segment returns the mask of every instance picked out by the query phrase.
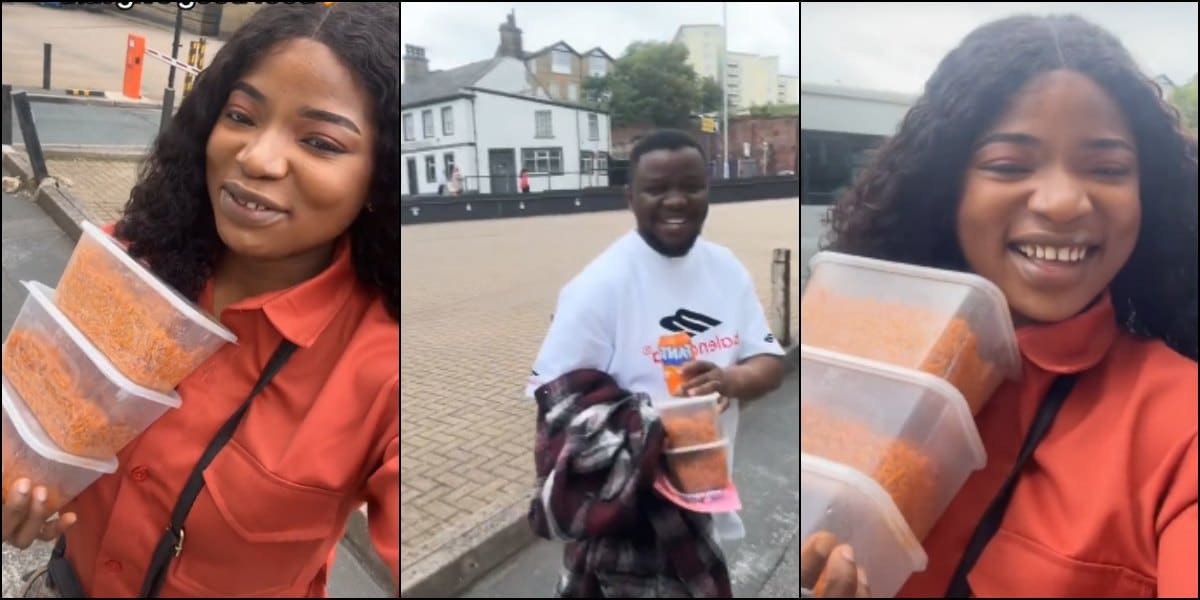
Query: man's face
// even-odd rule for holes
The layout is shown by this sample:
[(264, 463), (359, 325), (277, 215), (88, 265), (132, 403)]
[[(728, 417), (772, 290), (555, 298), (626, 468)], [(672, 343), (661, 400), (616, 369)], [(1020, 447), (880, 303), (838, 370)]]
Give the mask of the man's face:
[(664, 256), (673, 257), (683, 256), (690, 250), (701, 231), (708, 211), (708, 183), (704, 161), (699, 151), (690, 146), (672, 150), (660, 149), (641, 155), (635, 167), (632, 184), (627, 190), (627, 201), (636, 218), (639, 233), (649, 245)]

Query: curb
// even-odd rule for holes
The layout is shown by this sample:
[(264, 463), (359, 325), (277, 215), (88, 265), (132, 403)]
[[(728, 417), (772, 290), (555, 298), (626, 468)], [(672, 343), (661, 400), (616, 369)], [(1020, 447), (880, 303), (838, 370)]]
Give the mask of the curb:
[(344, 545), (367, 573), (381, 589), (394, 591), (396, 585), (392, 578), (391, 570), (380, 558), (371, 541), (365, 510), (358, 509), (350, 513), (343, 536)]
[[(70, 95), (75, 91), (86, 91), (73, 88), (61, 90), (46, 90), (39, 88), (32, 88), (18, 89), (14, 87), (13, 93), (25, 91), (31, 102), (38, 102), (64, 104), (77, 104), (124, 108), (161, 109), (162, 101), (136, 100), (128, 99), (120, 92), (89, 91), (87, 95)], [(94, 96), (90, 94), (103, 94), (103, 96)]]
[[(522, 499), (459, 537), (470, 539), (480, 532), (479, 542), (456, 549), (453, 541), (408, 568), (409, 574), (401, 573), (401, 598), (453, 598), (537, 539), (527, 522), (528, 499)], [(795, 371), (799, 364), (799, 344), (786, 348), (785, 363), (788, 375)]]
[[(140, 160), (148, 156), (153, 148), (133, 145), (110, 146), (104, 145), (58, 144), (42, 144), (43, 155), (48, 159), (71, 159), (78, 158), (116, 160)], [(14, 144), (13, 149), (19, 152), (25, 153), (25, 144)]]

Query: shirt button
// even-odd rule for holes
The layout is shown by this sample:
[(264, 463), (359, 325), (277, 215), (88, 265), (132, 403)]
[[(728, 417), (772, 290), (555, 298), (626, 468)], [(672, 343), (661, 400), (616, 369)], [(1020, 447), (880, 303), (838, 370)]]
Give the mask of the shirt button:
[(117, 574), (121, 573), (122, 569), (122, 566), (120, 562), (115, 560), (110, 560), (105, 563), (106, 568), (111, 572)]
[(144, 467), (140, 466), (136, 467), (132, 470), (132, 480), (139, 482), (145, 481), (148, 477), (148, 470)]

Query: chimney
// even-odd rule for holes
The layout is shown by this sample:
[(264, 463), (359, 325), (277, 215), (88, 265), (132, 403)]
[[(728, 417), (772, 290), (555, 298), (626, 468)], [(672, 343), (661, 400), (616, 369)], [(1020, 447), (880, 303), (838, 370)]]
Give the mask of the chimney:
[(405, 70), (405, 78), (408, 83), (420, 79), (429, 73), (428, 60), (425, 56), (425, 48), (412, 45), (406, 45), (405, 50), (404, 62)]
[(496, 57), (505, 56), (513, 57), (524, 61), (524, 57), (522, 38), (522, 31), (515, 25), (515, 10), (507, 16), (506, 22), (499, 27), (500, 35), (500, 44), (496, 52)]

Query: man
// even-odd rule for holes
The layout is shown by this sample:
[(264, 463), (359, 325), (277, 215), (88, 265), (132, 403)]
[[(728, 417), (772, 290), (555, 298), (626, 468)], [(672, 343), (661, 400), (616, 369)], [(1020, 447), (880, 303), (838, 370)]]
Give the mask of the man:
[(527, 386), (530, 398), (539, 386), (575, 369), (590, 368), (605, 371), (624, 389), (663, 398), (668, 393), (656, 345), (660, 336), (679, 332), (689, 334), (698, 360), (685, 367), (683, 391), (691, 396), (720, 392), (724, 410), (729, 398), (751, 400), (778, 388), (783, 376), (782, 350), (771, 334), (748, 272), (729, 249), (699, 238), (708, 212), (708, 181), (705, 156), (699, 144), (681, 130), (657, 130), (638, 141), (631, 154), (632, 184), (626, 187), (626, 197), (638, 227), (616, 241), (561, 290), (552, 321)]

